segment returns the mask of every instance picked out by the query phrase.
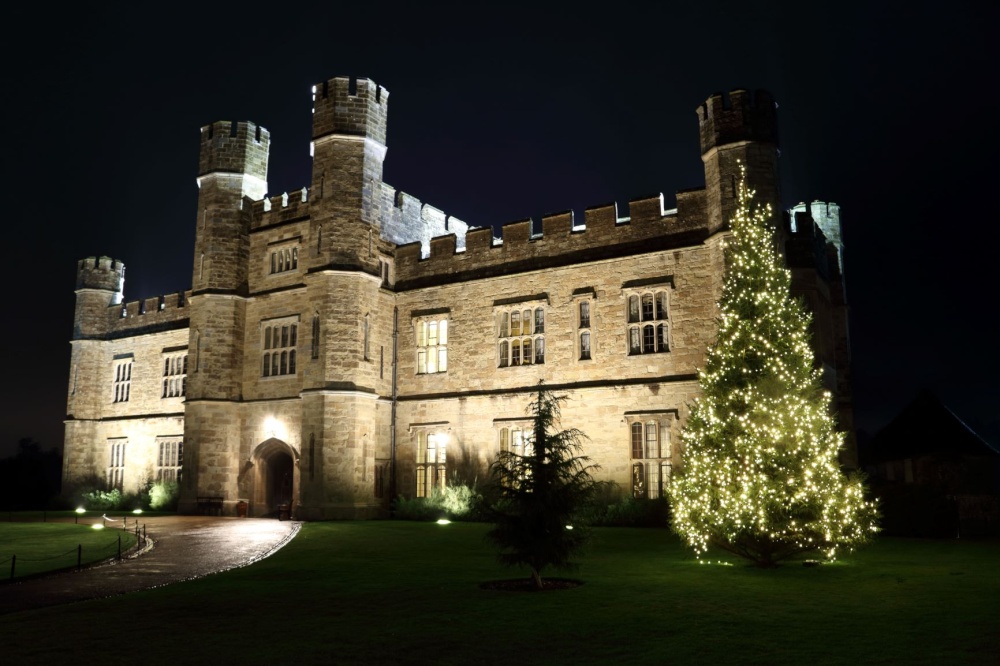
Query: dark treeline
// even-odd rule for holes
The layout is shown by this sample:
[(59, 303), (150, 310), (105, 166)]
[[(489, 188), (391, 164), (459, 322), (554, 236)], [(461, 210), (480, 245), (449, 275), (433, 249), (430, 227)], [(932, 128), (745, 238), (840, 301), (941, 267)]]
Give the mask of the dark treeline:
[(23, 438), (19, 441), (17, 454), (0, 460), (0, 510), (44, 509), (60, 493), (62, 457), (56, 448), (43, 451), (39, 443), (30, 438)]

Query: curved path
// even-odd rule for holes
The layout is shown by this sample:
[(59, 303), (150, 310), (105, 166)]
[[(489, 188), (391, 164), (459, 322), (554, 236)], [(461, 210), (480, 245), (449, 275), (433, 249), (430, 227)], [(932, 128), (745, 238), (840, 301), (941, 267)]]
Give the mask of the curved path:
[(271, 555), (287, 543), (298, 532), (300, 522), (265, 519), (188, 516), (165, 516), (140, 519), (140, 525), (145, 523), (147, 536), (153, 545), (137, 556), (117, 562), (87, 568), (77, 572), (67, 572), (0, 586), (0, 615), (36, 608), (116, 595), (160, 586), (244, 566)]

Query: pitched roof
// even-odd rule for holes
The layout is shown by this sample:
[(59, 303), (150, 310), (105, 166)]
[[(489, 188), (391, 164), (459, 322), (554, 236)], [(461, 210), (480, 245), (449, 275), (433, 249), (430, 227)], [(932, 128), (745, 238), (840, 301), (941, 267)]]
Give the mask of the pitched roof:
[(869, 463), (930, 455), (950, 457), (969, 456), (1000, 456), (999, 452), (972, 430), (930, 391), (922, 390), (910, 404), (885, 427), (875, 434), (870, 443), (868, 455)]

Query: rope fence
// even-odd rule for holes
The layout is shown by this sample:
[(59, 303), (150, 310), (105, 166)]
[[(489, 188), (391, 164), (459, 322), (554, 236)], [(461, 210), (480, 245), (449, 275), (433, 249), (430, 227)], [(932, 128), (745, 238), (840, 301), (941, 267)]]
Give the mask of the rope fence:
[[(22, 577), (72, 569), (79, 570), (83, 568), (83, 557), (84, 549), (81, 543), (74, 548), (62, 553), (41, 557), (24, 557), (13, 554), (5, 559), (0, 559), (0, 567), (10, 564), (8, 582), (13, 581), (17, 574), (17, 566), (28, 564), (29, 574), (22, 574)], [(140, 526), (137, 519), (133, 526), (135, 541), (133, 545), (127, 545), (123, 550), (122, 535), (118, 534), (115, 540), (101, 546), (88, 546), (88, 558), (95, 562), (101, 562), (110, 559), (122, 560), (131, 551), (137, 553), (147, 545), (146, 524)], [(62, 566), (31, 567), (31, 565), (64, 559), (68, 562)], [(129, 532), (127, 516), (122, 522), (122, 532)], [(106, 523), (119, 521), (102, 516)], [(75, 565), (71, 558), (75, 555)], [(90, 557), (96, 553), (96, 557)]]

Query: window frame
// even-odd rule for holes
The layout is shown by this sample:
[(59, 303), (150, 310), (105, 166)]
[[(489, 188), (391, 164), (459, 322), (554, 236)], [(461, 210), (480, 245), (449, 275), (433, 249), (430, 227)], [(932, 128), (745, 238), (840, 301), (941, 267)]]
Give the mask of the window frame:
[(416, 375), (430, 375), (448, 373), (448, 346), (451, 335), (450, 314), (446, 312), (414, 317), (413, 322), (415, 347), (414, 348), (414, 367)]
[[(443, 490), (447, 485), (447, 456), (449, 437), (447, 433), (435, 428), (417, 428), (414, 433), (415, 451), (415, 498), (430, 498), (435, 490)], [(429, 446), (433, 441), (434, 447)]]
[(120, 490), (124, 490), (125, 457), (127, 451), (128, 437), (108, 438), (109, 450), (108, 464), (106, 474), (107, 484), (110, 489), (116, 488)]
[(298, 330), (301, 324), (299, 315), (262, 319), (259, 326), (260, 342), (260, 379), (275, 379), (297, 377), (298, 373), (298, 348), (301, 337)]
[(112, 380), (112, 402), (116, 404), (121, 403), (129, 402), (130, 398), (133, 364), (134, 366), (134, 356), (130, 354), (123, 357), (114, 359), (113, 363)]
[(671, 302), (672, 280), (664, 283), (651, 285), (640, 288), (628, 288), (623, 291), (625, 306), (624, 318), (625, 322), (625, 343), (627, 356), (638, 356), (671, 352), (673, 346), (671, 339), (672, 320), (670, 312)]
[(673, 432), (677, 419), (676, 412), (672, 410), (665, 413), (642, 413), (626, 415), (629, 440), (629, 482), (632, 497), (638, 499), (656, 499), (664, 496), (671, 477), (673, 464)]
[(163, 370), (161, 392), (161, 399), (180, 397), (186, 397), (186, 378), (188, 370), (188, 351), (185, 347), (183, 351), (164, 351), (161, 357), (163, 361)]
[(181, 479), (181, 472), (183, 465), (183, 436), (164, 436), (156, 438), (157, 450), (156, 481), (170, 481), (179, 483)]
[(547, 320), (549, 316), (547, 300), (532, 299), (518, 302), (494, 306), (494, 324), (495, 360), (497, 368), (503, 368), (545, 364), (546, 349), (545, 340)]
[(281, 275), (297, 272), (299, 267), (300, 242), (299, 238), (292, 241), (279, 241), (268, 246), (269, 252), (265, 261), (265, 268), (268, 276)]

